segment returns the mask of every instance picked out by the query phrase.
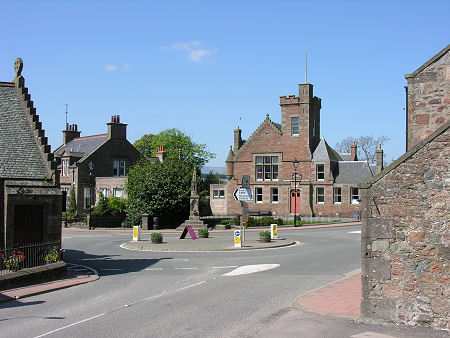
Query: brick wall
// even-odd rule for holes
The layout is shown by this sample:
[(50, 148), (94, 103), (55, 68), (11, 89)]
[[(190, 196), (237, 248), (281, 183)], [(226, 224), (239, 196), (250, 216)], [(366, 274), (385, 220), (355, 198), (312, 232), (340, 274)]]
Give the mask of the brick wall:
[(450, 239), (448, 224), (450, 217), (450, 172), (449, 168), (450, 152), (450, 134), (448, 129), (450, 125), (448, 121), (431, 135), (393, 163), (361, 190), (363, 202), (362, 222), (362, 289), (361, 312), (363, 316), (379, 318), (405, 324), (430, 326), (449, 329), (450, 289), (449, 245)]

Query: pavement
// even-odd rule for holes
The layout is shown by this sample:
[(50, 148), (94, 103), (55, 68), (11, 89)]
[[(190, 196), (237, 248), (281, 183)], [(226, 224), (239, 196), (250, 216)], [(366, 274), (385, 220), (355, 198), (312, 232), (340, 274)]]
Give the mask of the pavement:
[[(296, 307), (307, 312), (350, 318), (359, 318), (360, 310), (361, 288), (361, 275), (359, 270), (350, 273), (340, 280), (302, 295), (296, 301)], [(214, 237), (215, 231), (210, 232), (210, 238), (193, 240), (189, 238), (180, 241), (174, 234), (181, 232), (171, 231), (160, 231), (165, 234), (163, 244), (152, 244), (148, 238), (141, 241), (125, 243), (122, 247), (133, 250), (158, 251), (213, 251), (236, 250), (248, 250), (296, 245), (293, 241), (283, 238), (276, 239), (269, 243), (262, 243), (257, 240), (259, 229), (246, 230), (246, 241), (242, 248), (235, 248), (226, 240), (222, 237)], [(23, 298), (97, 280), (99, 277), (96, 271), (83, 267), (69, 266), (67, 275), (63, 278), (29, 286), (0, 291), (0, 302)], [(342, 223), (338, 224), (318, 225), (298, 228), (290, 228), (297, 230), (328, 227), (336, 227), (354, 225), (360, 225), (360, 223)], [(122, 232), (123, 230), (100, 229), (100, 231), (117, 231)], [(74, 229), (64, 229), (64, 231), (78, 231)], [(150, 230), (141, 235), (150, 234)], [(125, 231), (131, 232), (131, 228)], [(283, 227), (283, 230), (290, 229)], [(234, 230), (226, 230), (229, 232)]]

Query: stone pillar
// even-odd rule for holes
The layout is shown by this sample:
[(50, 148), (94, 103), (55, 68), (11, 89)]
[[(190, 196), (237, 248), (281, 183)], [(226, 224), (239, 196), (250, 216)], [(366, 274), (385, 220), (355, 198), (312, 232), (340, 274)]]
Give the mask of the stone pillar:
[(150, 230), (149, 223), (150, 219), (150, 215), (148, 214), (142, 214), (141, 225), (142, 229), (145, 230)]

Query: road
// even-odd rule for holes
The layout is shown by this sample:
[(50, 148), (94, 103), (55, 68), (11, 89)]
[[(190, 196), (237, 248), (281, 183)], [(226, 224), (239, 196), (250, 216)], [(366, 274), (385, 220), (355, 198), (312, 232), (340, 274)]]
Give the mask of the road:
[[(65, 232), (63, 236), (63, 247), (67, 249), (65, 256), (67, 262), (87, 266), (98, 271), (100, 279), (94, 282), (6, 303), (0, 304), (0, 337), (126, 337), (247, 337), (256, 335), (279, 317), (288, 312), (296, 298), (300, 295), (341, 278), (346, 274), (360, 268), (360, 236), (356, 231), (360, 228), (354, 227), (279, 231), (280, 236), (298, 241), (299, 245), (283, 248), (233, 252), (196, 252), (174, 253), (133, 251), (120, 248), (120, 244), (130, 240), (130, 234), (97, 232)], [(261, 271), (252, 273), (246, 267), (243, 274), (226, 275), (239, 267), (261, 265)], [(213, 236), (232, 236), (228, 233)]]

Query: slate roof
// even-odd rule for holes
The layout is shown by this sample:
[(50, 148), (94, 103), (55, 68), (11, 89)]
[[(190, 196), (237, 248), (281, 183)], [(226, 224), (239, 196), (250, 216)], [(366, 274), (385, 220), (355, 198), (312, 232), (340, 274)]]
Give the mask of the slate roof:
[(0, 82), (0, 178), (22, 178), (41, 179), (52, 175), (47, 170), (39, 148), (35, 141), (33, 132), (22, 107), (22, 103), (14, 83), (4, 82)]
[(95, 135), (83, 137), (76, 138), (55, 150), (55, 156), (60, 157), (66, 150), (72, 152), (81, 153), (82, 157), (77, 162), (81, 162), (107, 141), (107, 134), (102, 134), (100, 135)]
[(340, 153), (339, 155), (341, 156), (342, 160), (347, 161), (351, 161), (352, 159), (352, 157), (350, 153)]
[(337, 175), (335, 179), (335, 184), (355, 185), (369, 181), (370, 179), (378, 173), (377, 165), (370, 165), (365, 161), (339, 161), (337, 169)]
[(324, 138), (322, 138), (314, 151), (312, 159), (312, 161), (335, 161), (335, 162), (343, 160), (341, 156), (333, 149), (328, 145)]

